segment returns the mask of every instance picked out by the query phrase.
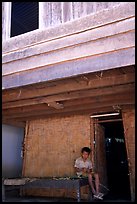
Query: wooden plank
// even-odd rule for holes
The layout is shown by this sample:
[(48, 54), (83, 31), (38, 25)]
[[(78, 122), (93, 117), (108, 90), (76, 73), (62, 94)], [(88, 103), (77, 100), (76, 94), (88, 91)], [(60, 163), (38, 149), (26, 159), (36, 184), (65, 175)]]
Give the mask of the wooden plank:
[[(113, 112), (114, 110), (113, 105), (110, 104), (110, 106), (96, 107), (95, 106), (93, 107), (87, 108), (87, 109), (83, 111), (84, 110), (75, 110), (68, 112), (57, 113), (47, 114), (40, 115), (30, 116), (19, 118), (17, 118), (16, 121), (19, 122), (23, 120), (26, 121), (38, 119), (49, 118), (53, 118), (65, 116), (71, 116), (73, 114), (77, 115), (82, 114), (82, 115), (85, 114), (89, 114), (90, 117), (91, 114), (98, 113), (109, 112)], [(129, 103), (125, 104), (120, 105), (120, 106), (122, 110), (128, 109), (132, 109), (136, 106), (133, 104), (127, 104)], [(11, 120), (12, 121), (12, 125), (15, 120), (16, 119), (11, 119), (7, 119), (7, 123), (8, 121), (10, 125)]]
[(49, 104), (36, 104), (38, 105), (28, 106), (22, 107), (18, 107), (11, 109), (3, 109), (3, 115), (6, 115), (18, 113), (23, 114), (27, 112), (31, 112), (32, 110), (32, 113), (35, 109), (36, 112), (40, 110), (46, 110), (44, 111), (54, 109), (51, 107), (47, 105)]
[(48, 102), (48, 106), (53, 107), (56, 109), (60, 109), (64, 108), (64, 105), (62, 103), (53, 101), (54, 102)]
[[(51, 105), (51, 102), (60, 101), (70, 100), (75, 99), (81, 99), (86, 97), (90, 97), (105, 95), (111, 94), (122, 93), (126, 91), (133, 92), (135, 91), (135, 87), (134, 83), (129, 84), (121, 85), (110, 87), (106, 87), (99, 89), (99, 88), (94, 89), (90, 89), (82, 91), (76, 91), (59, 94), (54, 95), (45, 97), (37, 98), (33, 98), (25, 100), (20, 100), (12, 102), (3, 103), (2, 108), (3, 109), (14, 108), (24, 106), (28, 106), (38, 104), (46, 103)], [(57, 103), (55, 106), (56, 107)], [(53, 106), (54, 108), (54, 105)]]
[[(30, 98), (32, 99), (36, 97), (42, 97), (50, 95), (57, 94), (65, 92), (69, 92), (70, 93), (71, 91), (86, 90), (92, 88), (92, 89), (96, 88), (100, 88), (110, 86), (119, 85), (129, 83), (131, 83), (135, 81), (135, 76), (134, 72), (132, 73), (117, 75), (116, 75), (115, 71), (113, 74), (113, 71), (108, 72), (109, 71), (108, 70), (102, 72), (94, 73), (86, 75), (81, 75), (83, 76), (63, 80), (59, 80), (57, 81), (44, 83), (40, 86), (39, 84), (34, 85), (36, 86), (31, 86), (23, 87), (16, 89), (12, 90), (3, 90), (2, 93), (2, 102), (8, 102), (26, 99)], [(127, 70), (125, 67), (122, 69)], [(106, 73), (107, 71), (108, 75)]]
[[(63, 103), (64, 107), (63, 109), (58, 110), (53, 108), (48, 110), (40, 109), (36, 111), (35, 109), (31, 108), (29, 108), (29, 111), (25, 111), (25, 110), (19, 113), (20, 112), (16, 112), (16, 114), (14, 109), (3, 111), (3, 119), (10, 118), (14, 118), (31, 116), (49, 114), (55, 113), (59, 113), (73, 111), (80, 110), (84, 110), (96, 107), (101, 107), (108, 106), (112, 105), (112, 106), (116, 105), (133, 104), (135, 103), (135, 94), (129, 92), (128, 94), (127, 91), (124, 95), (122, 94), (114, 94), (106, 96), (105, 95), (103, 96), (92, 98), (74, 101), (73, 100), (73, 105), (72, 103), (67, 101)], [(12, 114), (13, 113), (15, 114)]]
[[(65, 100), (60, 103), (65, 104), (63, 105), (68, 106), (72, 105), (85, 103), (85, 104), (92, 100), (93, 101), (97, 99), (97, 98), (110, 97), (114, 98), (116, 94), (120, 94), (124, 96), (126, 94), (130, 94), (128, 95), (134, 94), (135, 96), (134, 86), (135, 85), (130, 85), (130, 88), (122, 91), (121, 90), (119, 91), (118, 89), (114, 90), (114, 92), (111, 91), (110, 93), (108, 92), (107, 92), (103, 94), (102, 93), (99, 89), (99, 93), (101, 94), (94, 94), (94, 90), (92, 96), (92, 89), (91, 91), (91, 95), (90, 97), (86, 97), (82, 96), (81, 98), (75, 98), (75, 97), (70, 100)], [(43, 103), (39, 103), (31, 105), (30, 104), (31, 99), (27, 101), (29, 102), (27, 106), (16, 106), (11, 108), (5, 107), (8, 109), (2, 109), (5, 113), (6, 114), (20, 112), (22, 113), (30, 111), (34, 109), (36, 111), (41, 110), (39, 109), (49, 110), (51, 109), (50, 106), (49, 107), (47, 103), (44, 103), (45, 98), (42, 102)], [(38, 102), (39, 98), (37, 101)], [(133, 86), (133, 88), (131, 87)], [(50, 97), (48, 98), (50, 99)], [(48, 101), (50, 102), (50, 100)], [(53, 97), (54, 99), (54, 96)], [(52, 100), (52, 97), (51, 98)], [(10, 103), (9, 104), (10, 106)]]
[(89, 103), (93, 104), (96, 103), (101, 106), (101, 103), (103, 103), (103, 101), (107, 103), (108, 100), (108, 104), (109, 106), (109, 101), (111, 101), (111, 100), (115, 102), (116, 100), (120, 101), (121, 104), (124, 99), (126, 100), (126, 99), (128, 100), (123, 102), (125, 103), (130, 101), (130, 103), (134, 104), (135, 102), (135, 93), (133, 92), (126, 92), (126, 91), (122, 93), (108, 94), (108, 95), (106, 94), (98, 96), (87, 98), (80, 99), (76, 99), (69, 101), (65, 101), (63, 102), (64, 106), (65, 107), (69, 106), (70, 107), (76, 105), (76, 106), (79, 105), (85, 105)]
[(135, 63), (135, 48), (134, 47), (121, 50), (103, 54), (98, 56), (94, 56), (68, 62), (54, 65), (41, 67), (38, 69), (26, 72), (17, 73), (12, 75), (6, 76), (2, 78), (2, 89), (6, 89), (18, 87), (32, 84), (37, 83), (55, 80), (75, 76), (82, 74), (92, 73), (92, 72), (104, 70), (132, 65), (136, 64)]
[(114, 118), (115, 119), (111, 119), (98, 121), (98, 123), (110, 122), (121, 121), (122, 121), (122, 119), (118, 119)]
[(11, 125), (18, 127), (25, 127), (26, 123), (24, 119), (24, 121), (20, 120), (22, 121), (18, 120), (15, 120), (11, 119), (13, 120), (7, 119), (9, 120), (2, 120), (2, 124)]
[(127, 153), (128, 161), (129, 172), (129, 176), (131, 192), (131, 200), (134, 201), (135, 201), (135, 109), (131, 109), (133, 110), (126, 110), (126, 112), (122, 112), (122, 116), (124, 129), (125, 141)]

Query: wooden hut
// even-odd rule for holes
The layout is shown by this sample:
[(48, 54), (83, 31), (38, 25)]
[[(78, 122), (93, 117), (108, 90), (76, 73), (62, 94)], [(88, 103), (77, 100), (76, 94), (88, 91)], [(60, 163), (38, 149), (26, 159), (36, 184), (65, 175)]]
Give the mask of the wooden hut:
[[(129, 189), (132, 202), (135, 198), (135, 86), (135, 29), (134, 25), (135, 21), (135, 2), (39, 2), (26, 10), (27, 2), (2, 2), (2, 115), (2, 123), (22, 127), (24, 127), (25, 131), (23, 147), (23, 160), (22, 177), (74, 176), (74, 161), (80, 155), (80, 151), (83, 146), (88, 146), (92, 148), (92, 161), (99, 172), (102, 184), (109, 186), (111, 182), (109, 177), (111, 164), (108, 168), (108, 157), (112, 149), (108, 150), (106, 146), (111, 144), (111, 140), (124, 145), (118, 153), (125, 152), (124, 158), (119, 161), (127, 164), (127, 170), (126, 175), (129, 180)], [(66, 196), (75, 197), (75, 191), (67, 192), (64, 190), (49, 190), (37, 189), (31, 191), (23, 192), (27, 194), (47, 196)], [(84, 187), (82, 193), (83, 198), (86, 198), (88, 189)], [(117, 185), (123, 182), (118, 176)], [(31, 14), (32, 24), (27, 20)], [(116, 144), (113, 148), (118, 150)], [(36, 8), (37, 12), (33, 12)]]

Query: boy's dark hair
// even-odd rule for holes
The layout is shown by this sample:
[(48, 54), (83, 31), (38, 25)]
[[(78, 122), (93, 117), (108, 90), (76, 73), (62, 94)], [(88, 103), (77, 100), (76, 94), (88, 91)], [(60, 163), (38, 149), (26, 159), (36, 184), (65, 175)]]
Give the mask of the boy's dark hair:
[(84, 147), (81, 149), (81, 153), (85, 152), (84, 151), (90, 154), (91, 150), (89, 147)]

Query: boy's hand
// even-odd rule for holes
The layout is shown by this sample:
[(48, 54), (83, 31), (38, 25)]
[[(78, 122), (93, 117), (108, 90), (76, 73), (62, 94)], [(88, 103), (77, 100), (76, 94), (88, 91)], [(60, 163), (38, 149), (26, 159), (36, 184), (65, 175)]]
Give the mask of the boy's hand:
[(87, 173), (90, 173), (90, 169), (87, 169)]
[(85, 174), (86, 173), (88, 169), (86, 168), (82, 168), (82, 170)]

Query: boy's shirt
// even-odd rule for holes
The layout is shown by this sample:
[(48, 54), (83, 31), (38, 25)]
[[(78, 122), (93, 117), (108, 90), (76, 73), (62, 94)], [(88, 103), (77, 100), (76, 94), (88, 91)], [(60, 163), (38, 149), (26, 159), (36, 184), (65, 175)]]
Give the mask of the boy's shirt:
[[(75, 162), (74, 167), (81, 169), (83, 168), (92, 169), (92, 164), (90, 159), (88, 158), (85, 162), (82, 157), (78, 157), (80, 158), (77, 158)], [(79, 176), (82, 175), (82, 170), (81, 172), (77, 172), (77, 176), (78, 174)]]

